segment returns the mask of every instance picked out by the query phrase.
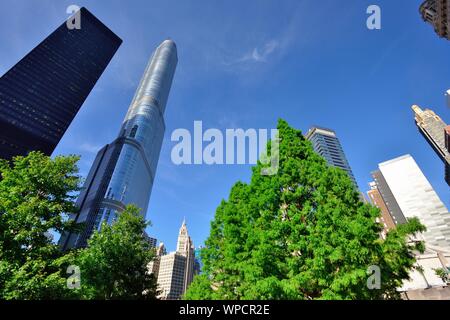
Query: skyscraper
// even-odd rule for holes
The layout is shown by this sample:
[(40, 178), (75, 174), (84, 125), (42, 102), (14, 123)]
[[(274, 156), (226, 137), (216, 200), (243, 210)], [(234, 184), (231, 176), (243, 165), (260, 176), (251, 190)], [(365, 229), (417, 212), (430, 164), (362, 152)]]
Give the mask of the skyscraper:
[(177, 244), (177, 251), (168, 254), (161, 257), (159, 267), (159, 271), (157, 279), (158, 289), (161, 293), (159, 297), (161, 299), (170, 299), (168, 300), (180, 299), (187, 289), (193, 280), (195, 269), (195, 262), (194, 245), (188, 233), (185, 221), (184, 220), (180, 229)]
[(412, 108), (415, 114), (415, 121), (418, 128), (420, 132), (444, 163), (445, 169), (445, 180), (450, 187), (450, 154), (446, 146), (445, 136), (446, 132), (446, 123), (437, 115), (431, 110), (428, 109), (422, 110), (419, 106), (415, 105)]
[(321, 127), (315, 126), (308, 131), (305, 137), (307, 140), (311, 141), (315, 152), (322, 156), (327, 162), (331, 166), (337, 167), (346, 171), (348, 175), (354, 184), (357, 189), (358, 189), (357, 183), (346, 157), (340, 142), (336, 134), (333, 130)]
[(184, 220), (182, 226), (180, 229), (177, 246), (177, 251), (181, 254), (186, 257), (185, 272), (183, 283), (183, 293), (185, 292), (190, 284), (193, 280), (194, 275), (195, 257), (194, 249), (195, 249), (193, 242), (190, 236), (188, 235), (186, 223)]
[(419, 10), (423, 20), (431, 24), (438, 35), (443, 38), (450, 40), (450, 0), (427, 0), (422, 3)]
[(165, 125), (163, 117), (178, 59), (176, 45), (172, 40), (165, 40), (158, 47), (152, 56), (129, 108), (118, 137), (111, 143), (102, 148), (97, 155), (89, 173), (83, 189), (77, 201), (77, 205), (80, 209), (79, 213), (71, 217), (79, 223), (85, 223), (85, 230), (79, 234), (66, 234), (61, 237), (61, 244), (63, 248), (76, 247), (84, 247), (93, 230), (98, 229), (102, 222), (112, 223), (127, 204), (134, 204), (141, 209), (141, 213), (145, 216), (153, 184), (165, 129)]
[(86, 9), (82, 7), (79, 12), (81, 24), (79, 29), (69, 29), (65, 22), (60, 26), (0, 78), (0, 158), (8, 160), (17, 155), (26, 155), (29, 151), (37, 150), (49, 155), (53, 152), (63, 135), (122, 42), (123, 41)]
[[(427, 246), (433, 249), (446, 251), (450, 251), (450, 213), (420, 169), (414, 159), (409, 155), (405, 155), (379, 164), (379, 171), (386, 183), (385, 189), (389, 189), (400, 209), (403, 215), (406, 219), (414, 217), (418, 217), (422, 223), (426, 226), (427, 231), (422, 234)], [(390, 205), (393, 201), (385, 199)]]
[[(395, 224), (405, 223), (407, 218), (418, 217), (421, 223), (426, 226), (427, 231), (420, 235), (416, 235), (418, 240), (425, 240), (425, 253), (415, 253), (416, 265), (421, 267), (422, 272), (415, 268), (409, 272), (409, 280), (403, 281), (402, 286), (397, 289), (402, 292), (407, 291), (409, 295), (418, 292), (417, 290), (426, 289), (431, 293), (430, 287), (442, 288), (446, 284), (436, 274), (435, 270), (441, 268), (448, 268), (447, 258), (450, 257), (450, 214), (429, 183), (414, 160), (409, 154), (401, 157), (379, 164), (379, 170), (373, 172), (374, 181), (370, 186), (378, 191), (379, 196), (371, 197), (371, 190), (369, 196), (373, 204), (380, 208), (383, 218), (388, 217), (387, 213), (391, 215)], [(382, 233), (384, 234), (391, 229), (387, 223)]]

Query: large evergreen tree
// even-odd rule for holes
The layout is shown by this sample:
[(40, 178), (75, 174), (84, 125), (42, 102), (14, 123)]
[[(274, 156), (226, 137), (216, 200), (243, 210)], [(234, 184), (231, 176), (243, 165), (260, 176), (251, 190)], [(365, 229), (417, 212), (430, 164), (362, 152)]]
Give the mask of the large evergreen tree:
[[(360, 201), (360, 196), (345, 172), (327, 165), (324, 159), (315, 153), (310, 142), (305, 139), (299, 130), (292, 129), (284, 120), (278, 122), (279, 136), (279, 171), (274, 175), (261, 175), (262, 163), (253, 168), (253, 174), (249, 185), (238, 181), (232, 189), (228, 200), (221, 203), (211, 224), (210, 234), (202, 253), (202, 260), (204, 264), (203, 275), (197, 276), (185, 295), (185, 299), (376, 299), (399, 298), (396, 289), (407, 276), (415, 262), (413, 250), (423, 250), (423, 243), (408, 243), (408, 236), (425, 229), (416, 219), (390, 232), (385, 240), (380, 239), (381, 226), (375, 220), (380, 214), (378, 209)], [(371, 265), (380, 269), (380, 289), (369, 289), (367, 282)]]

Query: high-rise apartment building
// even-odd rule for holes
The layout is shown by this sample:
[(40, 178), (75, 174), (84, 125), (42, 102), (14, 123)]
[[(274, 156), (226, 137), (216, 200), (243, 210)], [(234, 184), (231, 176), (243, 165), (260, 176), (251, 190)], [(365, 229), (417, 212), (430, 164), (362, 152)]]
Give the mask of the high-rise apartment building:
[(358, 188), (357, 183), (346, 157), (341, 144), (336, 134), (333, 130), (321, 127), (315, 126), (308, 131), (305, 137), (307, 140), (311, 141), (314, 149), (316, 153), (317, 153), (325, 159), (329, 165), (342, 169), (347, 172), (348, 175), (354, 184), (357, 190)]
[(52, 153), (75, 116), (123, 41), (85, 8), (81, 8), (79, 12), (80, 22), (80, 29), (69, 29), (65, 22), (32, 50), (0, 78), (0, 158), (9, 160), (14, 156), (27, 154), (31, 151), (40, 151), (47, 155)]
[[(406, 219), (416, 217), (426, 226), (427, 231), (423, 233), (423, 239), (428, 247), (432, 249), (446, 251), (450, 251), (450, 213), (420, 169), (414, 159), (409, 155), (405, 155), (379, 164), (379, 173), (384, 178), (385, 185), (380, 188), (388, 189), (393, 197), (393, 199), (400, 209), (402, 214)], [(382, 197), (386, 205), (392, 205), (392, 199), (386, 199), (382, 193)]]
[(422, 3), (419, 10), (423, 20), (431, 24), (438, 35), (443, 38), (450, 40), (450, 0), (427, 0)]
[(412, 108), (414, 112), (415, 116), (415, 121), (419, 131), (444, 163), (445, 171), (445, 180), (450, 187), (450, 154), (446, 146), (445, 135), (446, 137), (446, 131), (445, 129), (447, 125), (442, 119), (431, 110), (428, 109), (422, 110), (419, 106), (415, 105)]
[(77, 201), (79, 213), (71, 217), (78, 223), (85, 223), (85, 230), (79, 234), (66, 234), (61, 237), (61, 246), (65, 248), (86, 246), (86, 242), (94, 230), (98, 229), (102, 222), (112, 223), (127, 204), (134, 204), (141, 209), (141, 213), (145, 216), (154, 180), (165, 129), (164, 117), (163, 117), (178, 59), (176, 44), (171, 40), (166, 40), (161, 43), (152, 56), (132, 101), (117, 139), (100, 150), (95, 159), (83, 188)]
[(194, 246), (192, 240), (188, 234), (185, 220), (180, 229), (177, 244), (177, 251), (161, 257), (159, 267), (159, 271), (157, 279), (158, 288), (161, 292), (159, 298), (171, 300), (180, 299), (191, 283), (195, 274), (195, 261)]

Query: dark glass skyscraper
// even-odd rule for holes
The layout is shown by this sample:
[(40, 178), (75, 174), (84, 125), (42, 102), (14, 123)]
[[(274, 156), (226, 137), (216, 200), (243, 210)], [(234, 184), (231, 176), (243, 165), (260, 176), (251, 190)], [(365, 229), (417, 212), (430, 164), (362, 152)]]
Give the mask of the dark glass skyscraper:
[(171, 40), (165, 40), (155, 51), (147, 67), (127, 113), (118, 137), (111, 143), (102, 148), (95, 159), (77, 203), (80, 210), (78, 214), (72, 217), (77, 223), (85, 223), (85, 230), (79, 234), (66, 234), (62, 236), (60, 243), (63, 249), (73, 247), (84, 247), (93, 231), (99, 228), (102, 222), (112, 223), (127, 204), (133, 204), (140, 208), (143, 216), (145, 216), (154, 180), (165, 129), (164, 114), (168, 97), (178, 60), (176, 44)]
[(85, 8), (81, 8), (79, 12), (80, 20), (80, 29), (69, 29), (65, 22), (0, 78), (0, 158), (9, 159), (17, 155), (25, 155), (32, 150), (38, 150), (50, 156), (53, 151), (99, 78), (123, 41), (109, 29)]

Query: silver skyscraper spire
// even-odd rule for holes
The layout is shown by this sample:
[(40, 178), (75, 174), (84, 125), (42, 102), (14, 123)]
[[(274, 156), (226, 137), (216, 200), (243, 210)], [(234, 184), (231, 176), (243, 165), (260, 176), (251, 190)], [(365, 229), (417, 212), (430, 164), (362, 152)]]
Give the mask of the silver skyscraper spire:
[(117, 139), (100, 150), (95, 160), (77, 202), (80, 212), (71, 218), (80, 223), (85, 223), (85, 230), (79, 234), (63, 234), (60, 243), (63, 248), (78, 247), (83, 247), (94, 230), (98, 229), (102, 222), (112, 223), (127, 204), (134, 204), (142, 209), (141, 213), (145, 216), (154, 180), (165, 129), (164, 114), (168, 97), (178, 60), (176, 45), (172, 40), (164, 40), (153, 54), (148, 64), (129, 108)]

